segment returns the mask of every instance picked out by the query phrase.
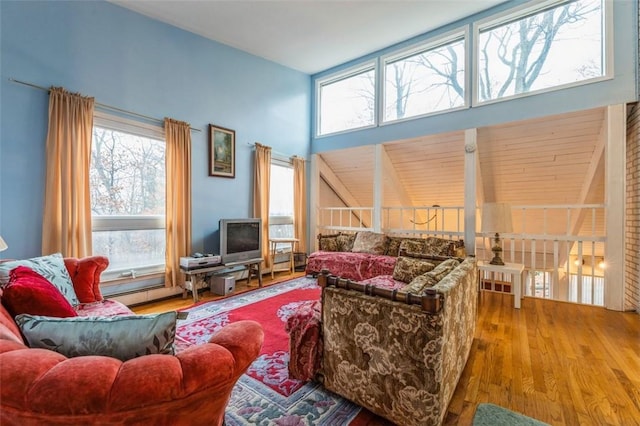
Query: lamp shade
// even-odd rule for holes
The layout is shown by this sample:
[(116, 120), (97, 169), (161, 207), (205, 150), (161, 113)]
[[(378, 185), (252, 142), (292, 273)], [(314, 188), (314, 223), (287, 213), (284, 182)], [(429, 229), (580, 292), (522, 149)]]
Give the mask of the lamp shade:
[(4, 240), (3, 240), (1, 236), (0, 237), (0, 252), (5, 250), (9, 247), (8, 246)]
[(484, 203), (482, 209), (482, 218), (481, 229), (482, 233), (509, 233), (513, 232), (511, 206), (506, 203)]

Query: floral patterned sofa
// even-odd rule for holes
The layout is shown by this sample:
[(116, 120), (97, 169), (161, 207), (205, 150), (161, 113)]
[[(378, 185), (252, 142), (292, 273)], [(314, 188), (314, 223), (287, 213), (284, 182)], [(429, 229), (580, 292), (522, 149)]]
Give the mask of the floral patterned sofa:
[[(323, 344), (321, 377), (326, 388), (397, 424), (406, 425), (438, 425), (442, 423), (449, 403), (469, 356), (476, 324), (477, 296), (476, 258), (467, 257), (443, 277), (431, 274), (419, 275), (401, 289), (383, 288), (342, 279), (325, 273), (318, 276), (319, 283), (322, 287), (321, 317)], [(434, 282), (416, 287), (422, 276), (429, 276)]]
[(388, 235), (367, 231), (361, 231), (354, 234), (339, 233), (328, 235), (318, 235), (319, 250), (309, 255), (306, 268), (306, 274), (316, 276), (324, 270), (328, 270), (331, 274), (347, 279), (358, 281), (362, 281), (381, 276), (392, 276), (401, 250), (443, 256), (460, 256), (459, 252), (464, 246), (464, 241), (434, 237), (418, 238), (396, 235)]

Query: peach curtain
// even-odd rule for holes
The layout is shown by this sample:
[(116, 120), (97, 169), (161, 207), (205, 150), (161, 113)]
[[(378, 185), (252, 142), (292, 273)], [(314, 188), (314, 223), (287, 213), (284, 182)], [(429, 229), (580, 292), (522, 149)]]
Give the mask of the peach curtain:
[(269, 268), (271, 263), (269, 252), (269, 204), (271, 157), (271, 147), (266, 146), (256, 143), (255, 146), (255, 162), (254, 183), (253, 206), (253, 216), (262, 219), (262, 245), (261, 249), (265, 267)]
[(305, 160), (302, 158), (295, 156), (292, 159), (294, 175), (294, 237), (298, 239), (297, 249), (299, 252), (306, 253), (307, 221), (306, 173)]
[(86, 97), (68, 92), (64, 89), (51, 87), (49, 98), (49, 119), (46, 146), (46, 165), (42, 243), (42, 255), (59, 252), (68, 257), (84, 257), (92, 254), (92, 236), (90, 190), (90, 167), (94, 103), (94, 98)]
[(188, 256), (191, 250), (191, 236), (192, 232), (191, 215), (191, 141), (190, 124), (168, 118), (165, 118), (164, 123), (166, 143), (166, 210), (165, 214), (166, 228), (166, 252), (165, 287), (173, 287), (184, 284), (184, 278), (179, 267), (179, 261), (180, 257)]

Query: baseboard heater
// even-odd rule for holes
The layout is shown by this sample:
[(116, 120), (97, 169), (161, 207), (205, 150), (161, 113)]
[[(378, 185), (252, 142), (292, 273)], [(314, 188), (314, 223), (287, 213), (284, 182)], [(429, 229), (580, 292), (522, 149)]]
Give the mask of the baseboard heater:
[(108, 293), (102, 290), (103, 297), (108, 298), (113, 298), (143, 293), (154, 290), (160, 290), (164, 288), (164, 285), (154, 285), (149, 287), (145, 287), (128, 290), (115, 292), (116, 293)]

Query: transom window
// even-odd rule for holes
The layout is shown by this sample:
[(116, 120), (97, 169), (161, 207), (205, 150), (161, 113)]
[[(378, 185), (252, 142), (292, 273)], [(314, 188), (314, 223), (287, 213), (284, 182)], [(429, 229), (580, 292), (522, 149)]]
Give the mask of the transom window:
[(318, 83), (318, 103), (319, 107), (318, 134), (322, 135), (375, 125), (375, 67), (373, 63), (341, 75)]
[[(499, 16), (493, 16), (430, 39), (412, 48), (390, 51), (363, 65), (316, 80), (316, 136), (361, 129), (458, 109), (599, 81), (613, 76), (612, 57), (612, 2), (604, 0), (542, 0), (534, 2), (528, 2)], [(376, 75), (378, 61), (382, 74), (379, 79)], [(473, 29), (473, 46), (468, 40)]]
[(427, 114), (460, 107), (465, 105), (465, 41), (464, 34), (458, 34), (455, 38), (446, 40), (434, 45), (428, 46), (423, 45), (401, 55), (395, 55), (384, 59), (384, 114), (383, 121), (393, 121)]
[(108, 256), (110, 264), (101, 279), (108, 280), (165, 271), (165, 141), (162, 127), (143, 124), (97, 112), (94, 119), (90, 174), (91, 207), (92, 213), (93, 254)]
[(606, 72), (603, 0), (580, 0), (553, 4), (543, 9), (539, 9), (526, 15), (500, 21), (494, 21), (479, 26), (477, 53), (478, 62), (477, 79), (477, 98), (480, 103), (576, 83), (604, 76)]

